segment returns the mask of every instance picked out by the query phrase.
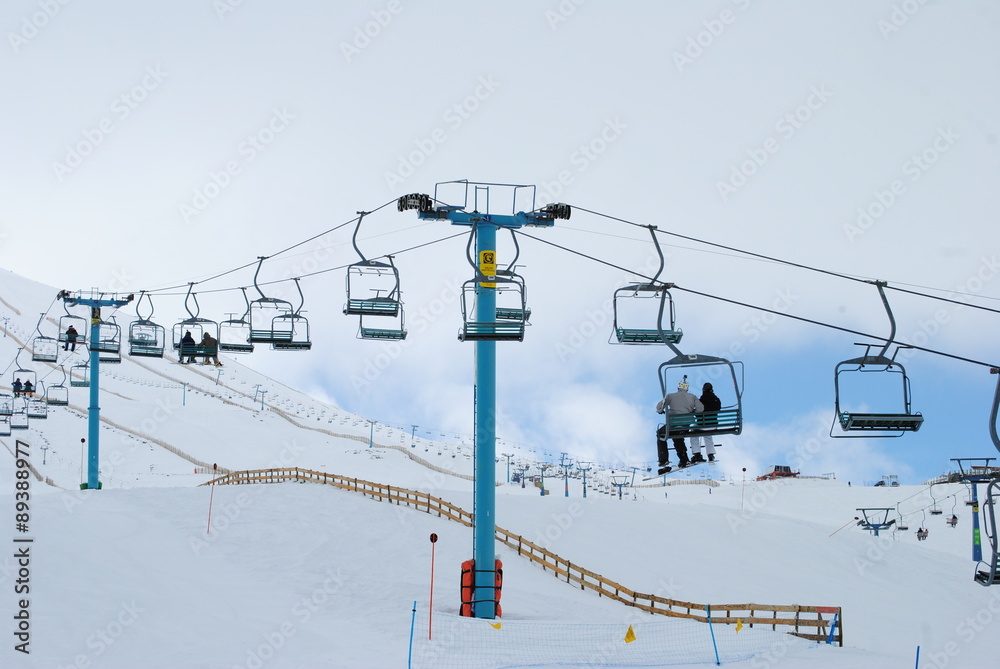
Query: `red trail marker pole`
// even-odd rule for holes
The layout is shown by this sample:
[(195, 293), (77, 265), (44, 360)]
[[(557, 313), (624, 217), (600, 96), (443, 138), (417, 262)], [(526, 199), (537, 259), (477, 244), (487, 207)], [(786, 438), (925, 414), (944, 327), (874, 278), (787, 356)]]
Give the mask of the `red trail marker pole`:
[(429, 607), (428, 632), (428, 640), (432, 639), (432, 626), (433, 604), (434, 579), (435, 563), (435, 548), (438, 536), (434, 533), (430, 534), (431, 549), (432, 547), (431, 566), (430, 588)]

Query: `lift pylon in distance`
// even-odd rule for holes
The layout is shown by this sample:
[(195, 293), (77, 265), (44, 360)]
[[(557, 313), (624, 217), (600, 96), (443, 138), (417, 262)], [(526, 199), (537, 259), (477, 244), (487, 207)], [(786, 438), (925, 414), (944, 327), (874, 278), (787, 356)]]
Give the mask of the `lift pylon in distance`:
[[(871, 355), (872, 344), (856, 344), (865, 347), (865, 355), (840, 362), (835, 368), (835, 413), (829, 436), (836, 438), (895, 437), (919, 430), (923, 422), (923, 415), (912, 411), (910, 396), (910, 382), (903, 365), (895, 360), (899, 350), (898, 346), (891, 357), (887, 356), (888, 350), (893, 343), (896, 329), (895, 320), (884, 291), (885, 282), (876, 281), (875, 284), (890, 322), (890, 333), (880, 351), (876, 355)], [(894, 401), (888, 410), (860, 410), (873, 396), (866, 396), (865, 404), (847, 405), (843, 385), (845, 381), (857, 381), (869, 376), (870, 385), (876, 379), (886, 379), (894, 386), (901, 386), (901, 404)], [(877, 393), (874, 397), (880, 399), (887, 395), (885, 391)], [(835, 430), (839, 423), (841, 433)], [(899, 397), (899, 390), (892, 393)]]
[[(136, 313), (138, 318), (130, 323), (128, 336), (129, 350), (129, 356), (162, 358), (165, 348), (166, 335), (165, 328), (151, 320), (154, 310), (151, 298), (145, 291), (141, 291), (140, 296), (136, 302)], [(144, 297), (149, 305), (149, 313), (145, 316), (141, 312)]]

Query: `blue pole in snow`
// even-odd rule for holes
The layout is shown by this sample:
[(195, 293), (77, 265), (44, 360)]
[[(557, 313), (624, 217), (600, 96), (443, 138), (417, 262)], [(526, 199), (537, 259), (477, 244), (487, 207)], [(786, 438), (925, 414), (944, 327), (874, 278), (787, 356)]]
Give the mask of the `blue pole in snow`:
[(100, 357), (99, 351), (100, 345), (100, 326), (101, 319), (99, 306), (93, 306), (91, 315), (90, 347), (90, 385), (88, 415), (88, 466), (87, 489), (97, 490), (99, 486), (99, 415), (100, 411), (99, 402), (99, 393), (100, 375), (99, 371)]
[(977, 484), (973, 481), (971, 484), (972, 491), (973, 513), (973, 537), (972, 560), (978, 563), (982, 561), (982, 554), (981, 533), (979, 515), (979, 505), (977, 493)]
[[(474, 531), (475, 598), (474, 617), (495, 619), (494, 589), (495, 584), (495, 490), (496, 342), (491, 340), (475, 341), (475, 436)], [(476, 235), (477, 258), (481, 269), (484, 264), (496, 265), (496, 225), (480, 220), (475, 227)], [(482, 323), (496, 323), (496, 295), (494, 286), (484, 286), (481, 281), (476, 287), (476, 321)]]

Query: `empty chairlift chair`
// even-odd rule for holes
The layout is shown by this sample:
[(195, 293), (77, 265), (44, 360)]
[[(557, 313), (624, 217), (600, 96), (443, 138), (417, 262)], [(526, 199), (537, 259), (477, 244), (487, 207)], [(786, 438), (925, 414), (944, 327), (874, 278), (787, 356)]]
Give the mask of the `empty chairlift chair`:
[(308, 320), (302, 314), (302, 308), (304, 304), (304, 297), (297, 277), (294, 281), (300, 297), (300, 304), (295, 310), (275, 317), (273, 324), (273, 329), (288, 333), (288, 338), (272, 342), (271, 346), (272, 350), (295, 351), (310, 351), (312, 345)]
[(222, 352), (242, 354), (254, 352), (254, 345), (250, 340), (251, 325), (249, 319), (250, 307), (245, 288), (240, 288), (243, 294), (246, 307), (241, 317), (237, 318), (230, 318), (219, 323), (219, 350)]
[(60, 369), (62, 373), (62, 379), (60, 383), (50, 385), (46, 386), (45, 397), (46, 403), (50, 406), (65, 406), (69, 404), (69, 391), (66, 385), (67, 375), (64, 367), (60, 364)]
[(46, 315), (42, 313), (36, 326), (36, 333), (31, 342), (32, 360), (36, 362), (56, 362), (58, 359), (59, 343), (57, 338), (46, 336), (41, 333), (41, 325)]
[(648, 226), (660, 261), (659, 269), (650, 281), (630, 284), (621, 287), (616, 290), (613, 297), (613, 324), (612, 343), (650, 345), (676, 344), (680, 342), (683, 332), (675, 326), (675, 316), (674, 305), (668, 289), (671, 284), (661, 283), (658, 279), (664, 267), (664, 257), (659, 245), (655, 226)]
[(97, 339), (90, 342), (91, 351), (97, 351), (99, 355), (99, 361), (102, 363), (116, 364), (121, 362), (121, 329), (115, 320), (114, 316), (110, 316), (108, 320), (101, 320), (98, 324), (98, 334)]
[[(164, 354), (166, 337), (165, 328), (152, 321), (153, 306), (148, 294), (142, 291), (136, 305), (136, 311), (138, 318), (129, 325), (129, 355), (137, 357), (149, 357), (162, 358)], [(144, 296), (149, 304), (149, 314), (144, 316), (140, 311)]]
[[(895, 361), (899, 346), (890, 358), (886, 354), (895, 336), (896, 324), (883, 289), (885, 282), (875, 282), (890, 321), (891, 331), (880, 351), (874, 355), (870, 355), (872, 344), (858, 344), (866, 347), (864, 356), (843, 361), (835, 367), (835, 414), (830, 437), (898, 437), (908, 432), (915, 432), (920, 429), (924, 419), (920, 413), (912, 411), (910, 397), (910, 384), (903, 365)], [(868, 375), (868, 382), (878, 379), (894, 381), (893, 385), (901, 386), (901, 404), (894, 401), (888, 410), (859, 411), (845, 407), (843, 383), (847, 380), (857, 381)], [(839, 423), (841, 433), (834, 430)]]
[(80, 363), (73, 366), (70, 371), (70, 387), (82, 387), (86, 388), (90, 386), (89, 369), (89, 362), (84, 363)]
[(343, 311), (345, 315), (359, 315), (359, 325), (358, 338), (365, 339), (401, 340), (407, 337), (402, 306), (399, 273), (393, 262), (392, 256), (386, 256), (387, 262), (367, 259), (357, 246), (357, 235), (366, 212), (360, 212), (352, 239), (352, 243), (361, 260), (348, 266), (346, 276), (346, 301)]

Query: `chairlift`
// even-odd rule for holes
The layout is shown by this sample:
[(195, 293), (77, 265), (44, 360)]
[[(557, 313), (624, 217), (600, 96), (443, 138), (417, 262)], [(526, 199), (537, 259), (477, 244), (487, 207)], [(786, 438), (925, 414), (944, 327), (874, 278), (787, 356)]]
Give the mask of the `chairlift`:
[(45, 317), (45, 313), (42, 313), (36, 326), (36, 336), (32, 338), (31, 344), (32, 360), (36, 362), (56, 362), (58, 358), (58, 354), (59, 344), (56, 338), (46, 336), (41, 333), (40, 327)]
[[(200, 308), (198, 304), (196, 294), (192, 292), (193, 281), (189, 286), (184, 305), (190, 317), (175, 324), (172, 329), (172, 345), (174, 350), (178, 352), (179, 359), (182, 363), (189, 358), (218, 355), (218, 345), (206, 346), (201, 344), (206, 333), (217, 341), (219, 334), (219, 325), (215, 321), (200, 317)], [(196, 343), (193, 345), (187, 344), (181, 345), (184, 338), (189, 332)], [(189, 305), (189, 300), (194, 302), (194, 312)]]
[(105, 363), (116, 364), (121, 362), (121, 328), (117, 323), (114, 316), (110, 316), (108, 320), (101, 320), (98, 324), (98, 337), (96, 341), (92, 340), (90, 344), (91, 351), (97, 351), (100, 363)]
[(10, 430), (25, 430), (29, 428), (29, 418), (27, 412), (27, 401), (25, 400), (19, 409), (15, 409), (13, 413), (9, 418)]
[[(526, 304), (526, 292), (524, 280), (513, 270), (519, 254), (517, 238), (511, 230), (515, 248), (514, 259), (504, 268), (497, 268), (494, 259), (492, 274), (485, 276), (473, 255), (473, 242), (477, 233), (474, 225), (467, 246), (467, 260), (474, 269), (475, 277), (463, 284), (461, 294), (461, 306), (463, 325), (458, 335), (459, 341), (522, 341), (530, 312)], [(479, 313), (480, 299), (488, 300), (493, 306), (490, 320), (483, 320)]]
[(89, 361), (84, 363), (80, 363), (73, 366), (70, 371), (70, 387), (90, 387), (89, 365)]
[(28, 397), (34, 394), (37, 388), (37, 377), (36, 372), (30, 369), (22, 367), (19, 361), (19, 356), (23, 348), (19, 348), (16, 355), (15, 362), (16, 367), (12, 375), (11, 386), (15, 397), (21, 396)]
[(38, 395), (26, 398), (25, 411), (29, 419), (46, 419), (48, 415), (48, 405), (45, 396), (44, 382), (40, 382), (42, 387), (39, 391)]
[(943, 512), (938, 505), (931, 489), (929, 493), (932, 498), (932, 504), (928, 511), (932, 515), (939, 515), (943, 514)]
[(666, 414), (666, 438), (699, 437), (726, 435), (739, 435), (742, 430), (742, 396), (744, 381), (743, 362), (729, 360), (719, 357), (698, 354), (684, 355), (670, 342), (666, 344), (678, 355), (659, 366), (658, 374), (663, 398), (673, 390), (681, 380), (687, 381), (689, 373), (693, 376), (691, 383), (695, 388), (694, 395), (706, 382), (711, 383), (721, 402), (720, 411), (688, 414)]
[(988, 586), (1000, 583), (1000, 574), (998, 562), (1000, 558), (1000, 543), (998, 543), (996, 511), (997, 504), (1000, 503), (1000, 479), (994, 479), (988, 484), (982, 506), (983, 531), (989, 543), (989, 557), (981, 561), (976, 567), (975, 580), (982, 585)]
[(655, 344), (679, 343), (684, 333), (676, 327), (674, 304), (668, 289), (669, 285), (658, 280), (664, 268), (665, 260), (657, 238), (655, 226), (648, 226), (660, 263), (658, 270), (650, 281), (628, 284), (617, 289), (613, 296), (613, 333), (611, 343), (648, 345)]
[(8, 437), (12, 435), (11, 426), (11, 420), (10, 416), (0, 416), (0, 437)]
[(14, 398), (12, 395), (5, 393), (0, 393), (0, 417), (8, 417), (13, 414), (14, 406)]
[(69, 391), (65, 384), (67, 376), (64, 366), (60, 365), (60, 369), (62, 372), (62, 379), (60, 383), (46, 386), (45, 397), (46, 403), (51, 406), (65, 406), (69, 404)]
[(392, 256), (386, 256), (388, 262), (367, 259), (357, 246), (357, 237), (363, 218), (369, 212), (359, 212), (359, 217), (352, 238), (352, 244), (361, 260), (348, 266), (346, 276), (347, 301), (342, 312), (346, 315), (397, 317), (400, 308), (400, 283), (398, 270), (393, 263)]
[(246, 294), (246, 289), (241, 287), (246, 307), (242, 315), (238, 318), (230, 318), (219, 323), (219, 350), (224, 352), (241, 354), (254, 352), (254, 344), (250, 341), (251, 327), (249, 319), (250, 309), (249, 299)]
[[(140, 296), (136, 304), (136, 312), (138, 319), (129, 324), (129, 356), (148, 357), (163, 358), (165, 346), (165, 328), (151, 320), (154, 309), (151, 299), (145, 291), (141, 291)], [(140, 306), (144, 296), (149, 304), (149, 314), (144, 316), (140, 311)]]
[(291, 301), (278, 298), (265, 296), (257, 282), (260, 269), (266, 257), (261, 256), (254, 277), (254, 285), (261, 298), (250, 301), (248, 309), (250, 326), (249, 343), (256, 343), (272, 344), (288, 342), (292, 340), (292, 333), (289, 328), (292, 324), (291, 320), (284, 318), (293, 312)]
[(289, 338), (271, 342), (271, 350), (302, 351), (311, 350), (312, 343), (310, 337), (309, 324), (307, 319), (302, 314), (302, 306), (304, 306), (304, 297), (300, 287), (298, 278), (293, 278), (300, 297), (299, 307), (288, 313), (274, 317), (273, 330), (277, 332), (287, 332)]
[(59, 318), (59, 330), (57, 338), (58, 342), (74, 350), (76, 345), (83, 345), (87, 343), (89, 335), (90, 323), (90, 319), (70, 313), (67, 303), (64, 300), (63, 304), (66, 314)]
[(405, 340), (407, 332), (402, 308), (400, 306), (398, 316), (394, 322), (389, 327), (384, 318), (373, 319), (367, 315), (361, 315), (359, 318), (359, 324), (358, 339)]
[[(835, 367), (835, 417), (829, 435), (834, 438), (895, 437), (919, 430), (923, 421), (922, 414), (911, 411), (910, 384), (903, 365), (894, 360), (901, 346), (888, 358), (886, 354), (894, 339), (896, 328), (895, 320), (884, 292), (885, 282), (874, 281), (889, 318), (891, 328), (889, 336), (878, 355), (870, 355), (872, 344), (857, 344), (866, 347), (864, 356), (843, 361)], [(897, 374), (902, 386), (902, 411), (860, 413), (844, 409), (841, 388), (842, 376), (849, 374)], [(835, 427), (839, 423), (843, 432), (854, 432), (859, 434), (835, 434)]]
[(899, 502), (896, 505), (896, 510), (898, 519), (896, 525), (896, 530), (901, 531), (907, 531), (908, 527), (905, 521), (904, 516), (900, 513), (899, 508)]

